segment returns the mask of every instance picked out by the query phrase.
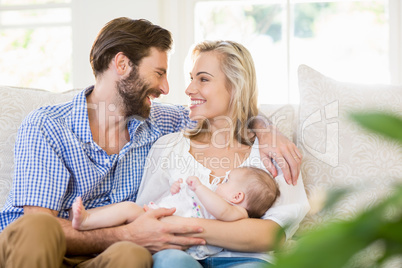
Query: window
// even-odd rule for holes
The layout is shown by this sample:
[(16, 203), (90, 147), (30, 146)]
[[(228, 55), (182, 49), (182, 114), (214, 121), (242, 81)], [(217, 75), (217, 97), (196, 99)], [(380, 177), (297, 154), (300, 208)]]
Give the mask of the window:
[(0, 0), (0, 38), (1, 36), (0, 49), (1, 53), (0, 58), (0, 78), (1, 84), (46, 89), (52, 91), (63, 91), (72, 87), (72, 41), (71, 18), (71, 0)]
[(371, 83), (390, 83), (391, 79), (390, 60), (389, 11), (389, 0), (352, 0), (348, 1), (340, 0), (324, 1), (302, 0), (273, 0), (269, 1), (196, 1), (195, 8), (195, 42), (207, 39), (228, 39), (240, 42), (246, 46), (252, 54), (256, 66), (260, 103), (297, 103), (299, 99), (297, 80), (297, 67), (301, 64), (306, 64), (330, 76), (343, 81)]

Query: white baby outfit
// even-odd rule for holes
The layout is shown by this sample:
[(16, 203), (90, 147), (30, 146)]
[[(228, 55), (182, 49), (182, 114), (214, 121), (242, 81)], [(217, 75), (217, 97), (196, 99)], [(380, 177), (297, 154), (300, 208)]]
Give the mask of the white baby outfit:
[[(151, 202), (147, 205), (151, 208), (157, 208), (161, 207), (168, 208), (176, 208), (174, 215), (185, 217), (202, 218), (211, 219), (215, 219), (205, 208), (200, 201), (197, 196), (188, 186), (185, 182), (181, 184), (181, 189), (179, 193), (167, 195), (156, 203)], [(198, 246), (194, 246), (187, 250), (188, 253), (196, 259), (203, 259), (207, 257), (216, 254), (224, 249), (210, 245), (200, 245)]]

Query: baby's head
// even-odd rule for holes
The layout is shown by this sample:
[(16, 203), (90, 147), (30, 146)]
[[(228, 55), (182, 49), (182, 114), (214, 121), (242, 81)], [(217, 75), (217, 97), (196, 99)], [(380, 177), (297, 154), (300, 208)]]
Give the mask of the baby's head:
[[(223, 195), (230, 196), (229, 201), (243, 207), (247, 210), (249, 218), (261, 218), (272, 205), (280, 194), (279, 188), (276, 182), (269, 173), (259, 168), (253, 167), (242, 167), (234, 169), (229, 173), (228, 182), (220, 185), (216, 191), (218, 194)], [(221, 188), (227, 188), (225, 190)]]

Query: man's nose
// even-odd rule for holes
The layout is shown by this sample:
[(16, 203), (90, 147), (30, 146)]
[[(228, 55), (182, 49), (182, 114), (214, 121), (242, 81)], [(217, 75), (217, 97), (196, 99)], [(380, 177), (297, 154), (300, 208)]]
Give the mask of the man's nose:
[(169, 92), (169, 84), (167, 78), (163, 79), (161, 82), (160, 89), (162, 94), (167, 95)]

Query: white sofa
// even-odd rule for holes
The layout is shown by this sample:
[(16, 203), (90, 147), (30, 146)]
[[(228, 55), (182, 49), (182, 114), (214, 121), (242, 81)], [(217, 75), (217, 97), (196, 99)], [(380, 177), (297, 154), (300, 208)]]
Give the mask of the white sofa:
[[(300, 106), (289, 105), (261, 105), (260, 110), (270, 117), (274, 124), (286, 135), (297, 143), (304, 155), (302, 166), (302, 175), (312, 209), (300, 226), (300, 232), (311, 229), (316, 225), (334, 218), (346, 218), (351, 217), (363, 209), (368, 208), (392, 192), (392, 183), (402, 182), (402, 147), (397, 143), (366, 131), (350, 120), (348, 116), (350, 111), (360, 111), (379, 110), (402, 115), (402, 87), (381, 85), (361, 85), (338, 82), (321, 74), (308, 66), (302, 65), (298, 69), (300, 96)], [(35, 89), (8, 87), (2, 86), (0, 90), (0, 205), (2, 208), (12, 184), (13, 164), (13, 147), (18, 127), (25, 116), (35, 108), (45, 105), (69, 101), (78, 90), (71, 91), (61, 94), (57, 94)], [(333, 212), (321, 211), (322, 204), (327, 190), (343, 188), (348, 186), (354, 190), (344, 197)]]

